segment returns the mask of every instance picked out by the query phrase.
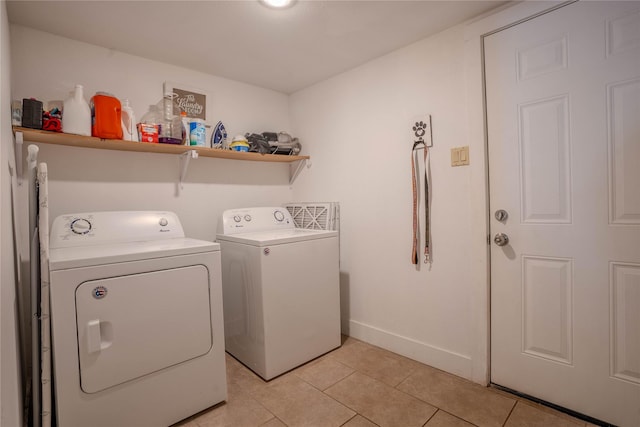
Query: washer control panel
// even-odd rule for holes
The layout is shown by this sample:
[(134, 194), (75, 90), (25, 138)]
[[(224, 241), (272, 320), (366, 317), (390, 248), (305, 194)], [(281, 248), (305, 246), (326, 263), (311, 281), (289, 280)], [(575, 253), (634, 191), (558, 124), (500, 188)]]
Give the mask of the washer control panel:
[(68, 214), (57, 217), (53, 222), (50, 235), (50, 248), (68, 247), (101, 244), (155, 240), (180, 237), (185, 237), (180, 221), (174, 212), (139, 211), (121, 211), (119, 212), (101, 212)]
[(221, 229), (220, 234), (230, 235), (231, 234), (253, 232), (278, 229), (287, 228), (295, 228), (293, 220), (289, 212), (283, 207), (258, 207), (256, 208), (233, 209), (224, 211), (221, 218)]

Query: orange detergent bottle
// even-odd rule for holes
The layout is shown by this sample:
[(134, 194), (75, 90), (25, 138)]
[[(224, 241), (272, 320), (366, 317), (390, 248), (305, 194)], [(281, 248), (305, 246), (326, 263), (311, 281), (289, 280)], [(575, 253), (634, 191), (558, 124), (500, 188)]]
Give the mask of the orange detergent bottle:
[(123, 134), (121, 120), (121, 103), (117, 98), (110, 94), (103, 92), (98, 92), (90, 99), (91, 117), (91, 130), (92, 136), (107, 139), (123, 139)]

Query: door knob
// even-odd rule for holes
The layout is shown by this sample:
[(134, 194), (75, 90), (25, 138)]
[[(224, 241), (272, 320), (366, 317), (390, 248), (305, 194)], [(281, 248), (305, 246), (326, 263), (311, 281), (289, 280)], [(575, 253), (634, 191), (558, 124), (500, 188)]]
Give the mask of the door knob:
[(504, 246), (508, 244), (509, 242), (509, 238), (506, 234), (502, 233), (497, 233), (494, 237), (494, 243), (499, 246)]

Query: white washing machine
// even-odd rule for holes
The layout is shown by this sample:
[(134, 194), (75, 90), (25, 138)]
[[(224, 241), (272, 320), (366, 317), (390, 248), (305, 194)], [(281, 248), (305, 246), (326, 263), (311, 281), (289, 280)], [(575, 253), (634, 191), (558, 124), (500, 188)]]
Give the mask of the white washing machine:
[(226, 351), (267, 381), (336, 348), (341, 346), (338, 235), (336, 231), (297, 229), (286, 208), (264, 207), (228, 210), (223, 213), (217, 240), (221, 246)]
[(222, 299), (219, 244), (186, 238), (177, 216), (170, 212), (98, 212), (64, 215), (56, 218), (52, 226), (50, 242), (50, 288), (55, 406), (58, 427), (168, 426), (222, 401), (227, 397), (224, 349)]

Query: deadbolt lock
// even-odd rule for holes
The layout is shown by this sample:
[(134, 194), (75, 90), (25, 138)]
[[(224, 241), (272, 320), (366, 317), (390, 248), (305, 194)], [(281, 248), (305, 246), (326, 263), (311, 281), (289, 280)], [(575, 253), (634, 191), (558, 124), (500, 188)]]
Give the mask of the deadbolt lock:
[(500, 210), (496, 210), (495, 215), (496, 220), (503, 222), (508, 218), (508, 212), (502, 209), (498, 209)]

